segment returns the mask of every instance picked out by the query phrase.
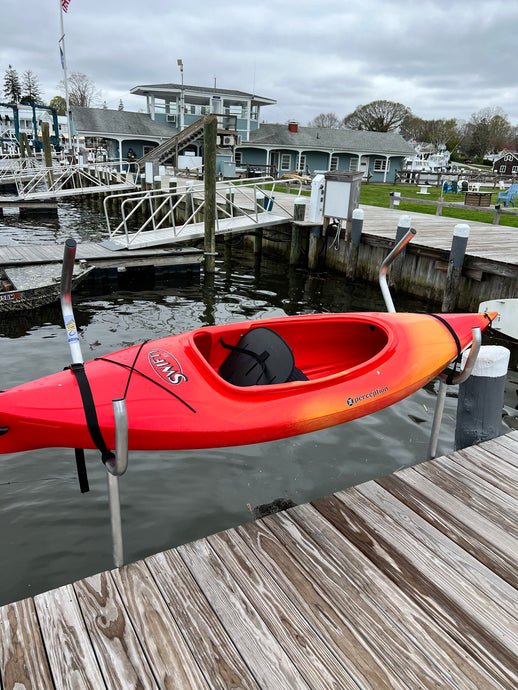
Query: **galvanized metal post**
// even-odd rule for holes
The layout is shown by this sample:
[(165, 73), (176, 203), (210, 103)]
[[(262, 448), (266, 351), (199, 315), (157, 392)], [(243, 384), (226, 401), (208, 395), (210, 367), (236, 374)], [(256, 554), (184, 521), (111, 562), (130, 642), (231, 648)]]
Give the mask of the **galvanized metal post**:
[(447, 377), (443, 372), (439, 377), (440, 383), (432, 427), (428, 451), (428, 458), (433, 459), (436, 454), (439, 433), (443, 414), (447, 385), (456, 384), (460, 384), (467, 380), (471, 374), (477, 360), (481, 345), (481, 329), (477, 327), (472, 329), (472, 344), (469, 350), (464, 361), (464, 366), (460, 374), (455, 377)]
[(386, 275), (389, 267), (395, 258), (412, 238), (416, 233), (415, 229), (410, 229), (407, 233), (391, 251), (387, 256), (380, 267), (379, 276), (379, 281), (383, 296), (388, 312), (396, 312), (387, 282)]
[[(128, 427), (125, 400), (113, 400), (116, 435), (116, 451), (115, 458), (106, 460), (105, 465), (108, 475), (108, 489), (114, 565), (119, 568), (123, 563), (123, 548), (118, 478), (127, 470), (128, 454)], [(65, 243), (61, 282), (61, 307), (73, 363), (82, 364), (83, 360), (73, 312), (71, 296), (71, 285), (77, 241), (68, 238)]]

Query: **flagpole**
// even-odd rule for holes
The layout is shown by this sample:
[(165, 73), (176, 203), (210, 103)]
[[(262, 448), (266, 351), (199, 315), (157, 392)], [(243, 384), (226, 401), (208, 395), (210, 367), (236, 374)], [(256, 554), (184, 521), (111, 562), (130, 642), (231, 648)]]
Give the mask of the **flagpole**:
[(61, 37), (58, 42), (60, 44), (62, 57), (62, 66), (64, 74), (65, 97), (68, 133), (68, 142), (70, 150), (72, 151), (72, 133), (70, 109), (69, 102), (68, 83), (66, 62), (65, 39), (63, 12), (63, 0), (58, 0), (60, 11)]

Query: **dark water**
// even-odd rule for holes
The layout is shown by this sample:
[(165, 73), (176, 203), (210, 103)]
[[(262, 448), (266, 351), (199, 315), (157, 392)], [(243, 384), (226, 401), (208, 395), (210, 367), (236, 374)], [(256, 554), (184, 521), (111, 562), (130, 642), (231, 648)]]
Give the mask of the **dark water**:
[[(130, 453), (128, 472), (120, 480), (126, 562), (250, 520), (250, 508), (284, 495), (299, 504), (425, 460), (436, 394), (433, 383), (408, 399), (368, 417), (316, 433), (270, 443), (236, 448), (196, 451)], [(385, 310), (379, 287), (350, 283), (329, 274), (313, 276), (264, 257), (259, 266), (237, 243), (232, 248), (221, 246), (214, 278), (157, 276), (146, 272), (120, 274), (116, 281), (90, 282), (75, 293), (74, 305), (85, 360), (148, 339), (216, 323), (296, 313)], [(48, 449), (0, 456), (0, 539), (1, 557), (0, 604), (26, 597), (112, 567), (111, 544), (105, 470), (96, 451), (86, 451), (91, 491), (81, 496), (78, 489), (73, 451)], [(1, 389), (59, 370), (71, 360), (58, 305), (28, 314), (0, 319)], [(0, 222), (1, 243), (62, 242), (69, 236), (83, 242), (99, 239), (104, 225), (103, 216), (92, 204), (60, 204), (59, 219), (42, 221), (20, 220), (16, 214), (7, 214)], [(448, 395), (438, 452), (452, 452), (457, 392), (454, 386)], [(516, 375), (511, 371), (505, 399), (505, 422), (516, 427)], [(403, 300), (396, 295), (394, 300), (399, 311), (427, 308), (421, 301)]]

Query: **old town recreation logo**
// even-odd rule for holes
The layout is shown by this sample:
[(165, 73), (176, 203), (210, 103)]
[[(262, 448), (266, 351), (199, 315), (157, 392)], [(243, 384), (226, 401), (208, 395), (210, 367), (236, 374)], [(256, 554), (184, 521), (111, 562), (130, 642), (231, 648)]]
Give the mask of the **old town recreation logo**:
[(351, 397), (347, 398), (347, 405), (350, 407), (366, 399), (374, 398), (389, 391), (389, 387), (381, 387), (383, 388), (378, 388), (373, 391), (363, 394), (353, 398)]
[(165, 381), (171, 384), (176, 385), (184, 381), (187, 382), (188, 380), (187, 376), (183, 373), (181, 366), (177, 359), (167, 351), (160, 349), (154, 349), (149, 352), (148, 357), (150, 363), (155, 372)]

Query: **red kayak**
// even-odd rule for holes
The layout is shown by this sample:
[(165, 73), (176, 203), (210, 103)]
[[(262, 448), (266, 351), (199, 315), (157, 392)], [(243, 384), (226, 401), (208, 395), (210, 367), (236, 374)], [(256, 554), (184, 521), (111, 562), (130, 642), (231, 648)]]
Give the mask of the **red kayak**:
[(355, 313), (293, 316), (207, 327), (137, 345), (0, 393), (0, 452), (5, 453), (47, 447), (95, 448), (104, 445), (109, 449), (116, 447), (112, 399), (126, 399), (130, 450), (208, 448), (263, 442), (312, 431), (352, 420), (384, 408), (412, 394), (440, 373), (472, 340), (472, 327), (486, 328), (497, 313), (483, 314), (457, 314)]

